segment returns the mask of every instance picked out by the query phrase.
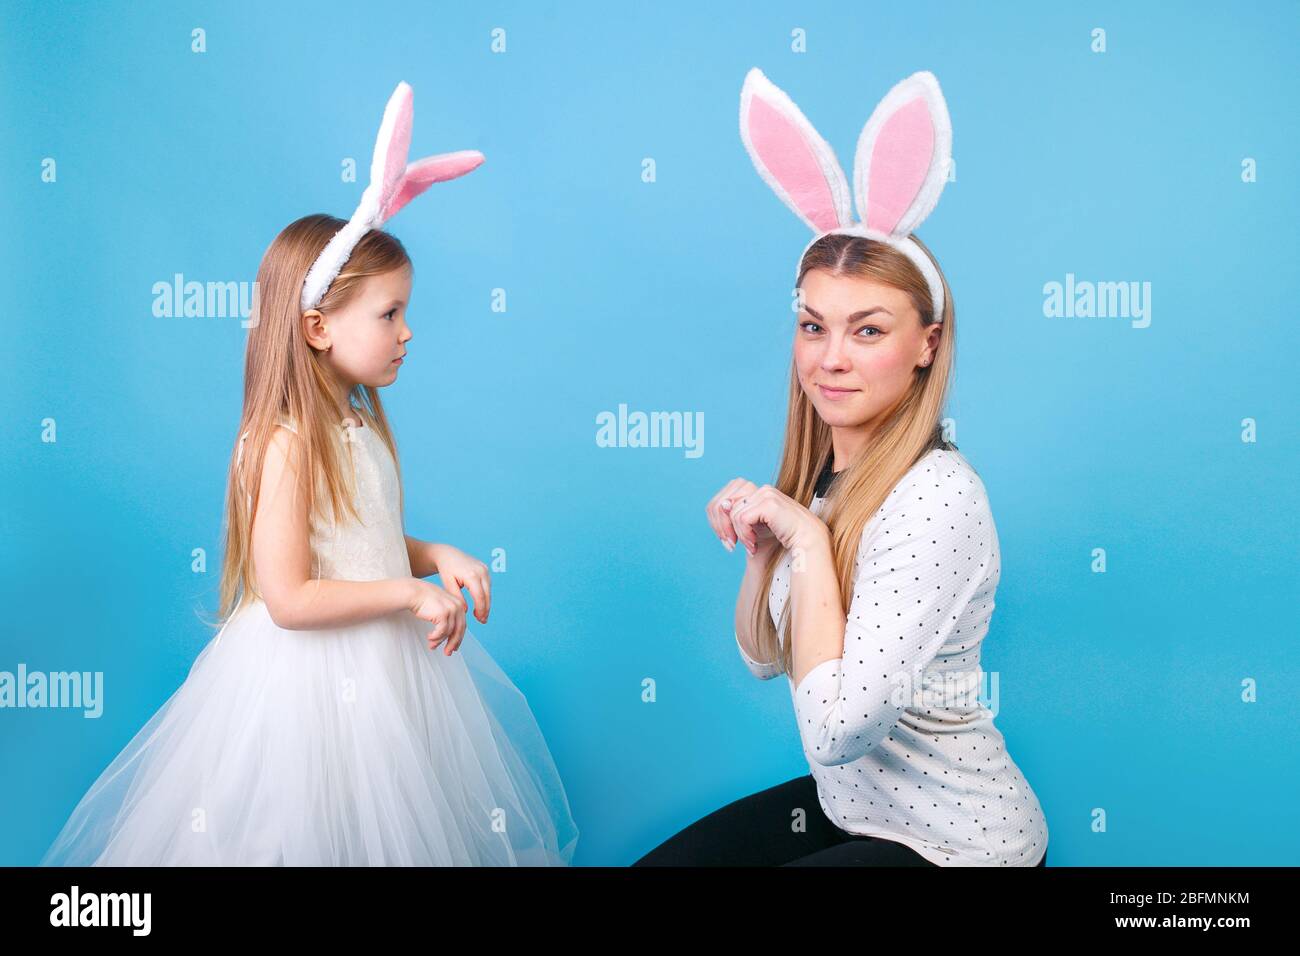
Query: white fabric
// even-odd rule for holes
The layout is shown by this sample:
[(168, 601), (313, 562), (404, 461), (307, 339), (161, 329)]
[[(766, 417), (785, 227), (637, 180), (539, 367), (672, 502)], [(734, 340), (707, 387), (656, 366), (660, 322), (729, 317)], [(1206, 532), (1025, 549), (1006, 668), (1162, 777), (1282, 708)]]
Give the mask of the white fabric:
[[(983, 482), (956, 449), (933, 449), (908, 471), (865, 527), (857, 558), (853, 599), (847, 614), (844, 657), (818, 663), (791, 692), (796, 721), (823, 812), (842, 830), (902, 842), (936, 864), (954, 866), (1036, 866), (1046, 849), (1049, 831), (1038, 799), (1008, 752), (991, 710), (978, 701), (981, 680), (980, 651), (992, 615), (1001, 566), (997, 535)], [(768, 599), (773, 622), (779, 621), (790, 593), (791, 559), (787, 553), (776, 570)], [(741, 656), (755, 676), (767, 680), (782, 673), (778, 664), (755, 661), (735, 636)], [(821, 515), (826, 499), (815, 496), (810, 510)]]
[[(406, 610), (358, 624), (319, 630), (285, 630), (274, 624), (262, 600), (239, 610), (198, 656), (186, 679), (91, 786), (42, 860), (42, 865), (568, 865), (578, 833), (547, 745), (525, 699), (469, 631), (451, 657), (426, 644), (431, 625)], [(400, 516), (395, 462), (373, 429), (348, 425), (361, 523), (312, 527), (311, 544), (322, 577), (367, 580), (411, 575)]]
[(800, 256), (795, 270), (797, 283), (802, 262), (809, 249), (824, 236), (833, 234), (868, 238), (889, 245), (909, 258), (922, 274), (927, 284), (931, 297), (934, 323), (943, 323), (945, 302), (942, 280), (929, 257), (909, 236), (898, 237), (869, 229), (859, 222), (816, 234), (809, 240)]

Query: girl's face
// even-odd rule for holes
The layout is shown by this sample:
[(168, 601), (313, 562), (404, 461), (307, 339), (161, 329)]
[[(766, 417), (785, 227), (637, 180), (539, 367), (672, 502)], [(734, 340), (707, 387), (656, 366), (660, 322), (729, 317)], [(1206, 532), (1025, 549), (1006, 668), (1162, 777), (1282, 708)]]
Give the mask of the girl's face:
[(801, 387), (822, 419), (838, 434), (836, 446), (851, 455), (854, 449), (840, 443), (846, 432), (866, 440), (880, 419), (906, 392), (917, 367), (933, 360), (940, 334), (940, 326), (923, 327), (907, 293), (873, 280), (850, 276), (836, 276), (816, 268), (805, 275), (802, 285), (802, 307), (798, 315), (794, 346), (794, 363)]
[(362, 384), (377, 388), (393, 383), (397, 377), (401, 359), (406, 353), (406, 344), (413, 336), (405, 321), (405, 312), (412, 286), (410, 269), (403, 268), (365, 278), (359, 292), (348, 306), (325, 317), (314, 310), (305, 313), (308, 339), (315, 348), (329, 348), (320, 358), (347, 388)]

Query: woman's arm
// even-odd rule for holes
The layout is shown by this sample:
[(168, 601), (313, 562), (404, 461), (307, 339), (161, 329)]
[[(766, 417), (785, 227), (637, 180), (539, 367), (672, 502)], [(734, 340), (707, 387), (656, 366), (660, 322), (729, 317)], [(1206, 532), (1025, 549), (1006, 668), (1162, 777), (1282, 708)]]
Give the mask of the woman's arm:
[(790, 625), (793, 638), (791, 679), (797, 687), (809, 672), (821, 663), (841, 658), (844, 651), (846, 617), (841, 599), (828, 528), (820, 523), (808, 525), (807, 531), (795, 540), (791, 548)]
[(734, 625), (737, 642), (743, 659), (753, 674), (761, 679), (769, 679), (782, 672), (778, 662), (764, 662), (757, 660), (757, 650), (751, 624), (750, 616), (754, 601), (758, 599), (758, 592), (765, 574), (765, 566), (768, 559), (765, 550), (756, 555), (746, 555), (745, 570), (735, 608)]
[(350, 581), (312, 578), (307, 508), (297, 478), (292, 452), (296, 438), (290, 430), (279, 426), (268, 444), (259, 484), (259, 497), (252, 530), (252, 555), (258, 586), (274, 624), (287, 629), (321, 629), (356, 623), (408, 608), (415, 599), (416, 578), (397, 578), (368, 581)]
[[(949, 636), (961, 626), (961, 618), (974, 595), (984, 590), (986, 606), (991, 609), (996, 573), (996, 538), (983, 487), (960, 472), (940, 472), (934, 481), (910, 481), (890, 496), (880, 523), (865, 530), (857, 552), (854, 591), (847, 614), (832, 622), (840, 603), (834, 574), (820, 546), (809, 547), (806, 573), (793, 575), (792, 599), (797, 602), (792, 620), (794, 667), (797, 673), (794, 703), (798, 726), (807, 754), (826, 767), (857, 760), (880, 744), (923, 688), (924, 674)], [(977, 625), (970, 627), (972, 642), (979, 638)]]

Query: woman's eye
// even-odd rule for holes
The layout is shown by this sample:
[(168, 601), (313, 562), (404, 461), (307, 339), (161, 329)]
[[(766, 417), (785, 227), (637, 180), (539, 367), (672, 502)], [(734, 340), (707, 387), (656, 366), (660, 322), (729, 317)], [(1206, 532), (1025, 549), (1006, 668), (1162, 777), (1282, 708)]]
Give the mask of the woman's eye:
[[(882, 333), (880, 331), (877, 327), (867, 326), (859, 330), (859, 332), (863, 332), (869, 330), (874, 332), (878, 335)], [(876, 336), (864, 336), (867, 337), (878, 337)]]
[(801, 328), (807, 331), (820, 330), (820, 327), (814, 322), (810, 321), (806, 321), (799, 324)]

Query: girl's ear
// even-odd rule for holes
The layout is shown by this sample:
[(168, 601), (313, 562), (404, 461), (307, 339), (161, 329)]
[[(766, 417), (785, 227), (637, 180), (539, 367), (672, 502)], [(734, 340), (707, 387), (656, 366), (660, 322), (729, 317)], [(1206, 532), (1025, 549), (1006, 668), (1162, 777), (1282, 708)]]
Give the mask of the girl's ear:
[(936, 78), (928, 71), (920, 71), (897, 83), (876, 107), (859, 136), (854, 163), (854, 192), (859, 219), (871, 230), (900, 237), (910, 235), (933, 210), (946, 183), (951, 159), (951, 120)]
[(304, 335), (311, 347), (321, 349), (326, 347), (326, 336), (324, 326), (324, 318), (321, 312), (313, 308), (303, 312), (301, 319)]
[(742, 89), (740, 108), (740, 131), (743, 142), (758, 172), (782, 201), (816, 232), (826, 232), (850, 223), (850, 203), (848, 187), (843, 171), (831, 148), (786, 94), (770, 82), (757, 67), (747, 73)]

